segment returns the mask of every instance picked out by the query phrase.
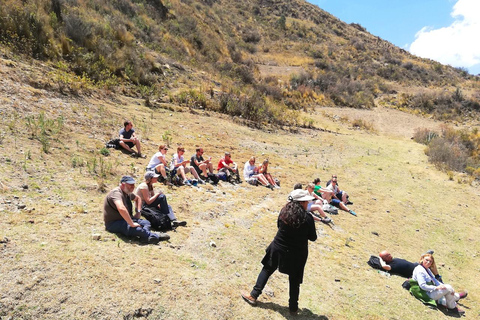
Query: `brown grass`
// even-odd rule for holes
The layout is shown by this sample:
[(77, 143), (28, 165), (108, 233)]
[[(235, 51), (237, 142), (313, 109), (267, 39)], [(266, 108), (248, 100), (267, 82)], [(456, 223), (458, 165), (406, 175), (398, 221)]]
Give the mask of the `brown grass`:
[[(142, 316), (151, 319), (287, 319), (288, 283), (286, 275), (276, 273), (267, 284), (270, 295), (261, 296), (259, 307), (252, 308), (241, 300), (238, 292), (251, 289), (261, 267), (260, 260), (266, 247), (275, 235), (277, 215), (294, 183), (306, 183), (319, 176), (326, 181), (331, 173), (339, 174), (341, 186), (351, 194), (357, 218), (343, 212), (333, 218), (336, 225), (334, 230), (317, 224), (319, 239), (311, 245), (300, 298), (300, 319), (435, 319), (446, 318), (440, 312), (428, 309), (401, 288), (402, 278), (384, 277), (366, 265), (369, 256), (387, 248), (396, 256), (415, 261), (427, 249), (433, 248), (444, 279), (459, 289), (467, 288), (471, 293), (462, 303), (467, 311), (466, 319), (475, 319), (480, 311), (480, 293), (473, 281), (480, 266), (477, 257), (479, 251), (477, 213), (478, 189), (467, 184), (458, 184), (428, 164), (421, 145), (401, 136), (387, 134), (380, 126), (378, 135), (348, 130), (348, 126), (315, 113), (310, 115), (318, 128), (327, 128), (338, 133), (301, 129), (296, 133), (254, 130), (237, 124), (229, 117), (199, 110), (193, 113), (163, 109), (151, 110), (142, 106), (142, 100), (117, 96), (107, 99), (62, 96), (40, 89), (34, 92), (24, 85), (25, 65), (19, 63), (16, 69), (7, 69), (2, 59), (0, 66), (0, 110), (5, 123), (19, 115), (12, 132), (5, 126), (0, 130), (7, 133), (0, 146), (0, 178), (4, 192), (0, 194), (0, 272), (1, 276), (0, 313), (1, 318), (44, 319), (131, 319)], [(121, 175), (128, 173), (141, 179), (147, 160), (130, 158), (117, 151), (102, 159), (112, 166), (104, 178), (88, 169), (87, 163), (102, 157), (98, 153), (108, 139), (116, 134), (125, 116), (131, 118), (143, 139), (144, 152), (151, 155), (162, 141), (161, 135), (168, 129), (173, 133), (172, 145), (181, 144), (192, 154), (196, 145), (202, 145), (208, 155), (217, 160), (225, 150), (232, 151), (233, 159), (241, 166), (252, 155), (270, 159), (272, 173), (281, 179), (282, 188), (273, 192), (263, 187), (223, 184), (213, 187), (164, 189), (178, 217), (188, 221), (188, 226), (170, 233), (172, 239), (157, 246), (143, 246), (106, 232), (102, 220), (102, 205), (105, 194), (98, 191), (100, 184), (105, 183), (108, 189), (115, 187)], [(65, 117), (64, 131), (51, 144), (51, 153), (43, 153), (39, 141), (29, 139), (24, 117), (43, 112), (50, 118)], [(72, 167), (73, 157), (83, 160), (84, 166)], [(101, 241), (92, 240), (92, 234), (101, 234)]]

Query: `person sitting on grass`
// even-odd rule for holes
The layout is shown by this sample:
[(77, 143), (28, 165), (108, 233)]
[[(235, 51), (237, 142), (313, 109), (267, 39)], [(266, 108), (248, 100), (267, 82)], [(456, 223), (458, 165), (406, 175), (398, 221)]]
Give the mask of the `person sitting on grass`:
[(275, 188), (280, 188), (280, 187), (272, 176), (268, 171), (268, 168), (269, 160), (267, 159), (263, 161), (262, 165), (258, 168), (258, 172), (259, 174), (263, 174), (269, 183)]
[(233, 184), (236, 176), (236, 178), (237, 182), (241, 182), (240, 179), (238, 171), (238, 167), (236, 163), (232, 161), (230, 152), (225, 152), (224, 157), (220, 159), (218, 163), (217, 168), (218, 173), (225, 173), (228, 181)]
[(154, 154), (150, 160), (146, 168), (147, 171), (153, 171), (157, 174), (162, 178), (162, 182), (167, 183), (168, 179), (167, 175), (166, 168), (168, 168), (168, 164), (166, 158), (166, 156), (168, 149), (165, 145), (160, 145), (158, 148), (159, 151)]
[(434, 258), (432, 254), (423, 254), (419, 262), (419, 265), (415, 267), (410, 284), (410, 292), (417, 298), (428, 304), (445, 306), (450, 311), (460, 315), (464, 315), (465, 311), (457, 307), (457, 302), (458, 300), (466, 297), (468, 293), (464, 291), (456, 293), (451, 285), (442, 283), (436, 279), (432, 272), (432, 268), (436, 268)]
[[(135, 186), (135, 180), (130, 176), (123, 176), (120, 181), (120, 185), (108, 193), (105, 199), (103, 207), (103, 215), (106, 230), (113, 233), (120, 233), (127, 237), (135, 238), (139, 238), (142, 243), (156, 244), (162, 240), (167, 240), (171, 237), (168, 234), (151, 232), (151, 225), (149, 221), (140, 219), (141, 213), (141, 199), (133, 193)], [(132, 201), (135, 201), (135, 216), (133, 213)]]
[(307, 210), (308, 212), (312, 212), (317, 211), (321, 218), (317, 217), (314, 213), (314, 219), (323, 223), (327, 224), (331, 222), (332, 221), (325, 213), (322, 208), (323, 206), (323, 199), (318, 199), (318, 196), (313, 192), (314, 190), (314, 186), (316, 186), (312, 183), (309, 183), (306, 188), (306, 190), (309, 194), (310, 195), (315, 198), (314, 200), (309, 202)]
[(341, 201), (335, 198), (334, 197), (334, 193), (330, 190), (321, 187), (320, 182), (321, 182), (319, 178), (316, 178), (313, 182), (315, 185), (314, 191), (316, 195), (321, 195), (323, 199), (327, 200), (328, 203), (351, 214), (355, 216), (357, 216), (357, 215), (354, 211), (350, 209)]
[[(119, 145), (126, 150), (133, 156), (144, 158), (147, 156), (142, 155), (140, 141), (137, 137), (134, 129), (133, 128), (133, 123), (127, 119), (124, 123), (124, 128), (119, 131)], [(137, 152), (132, 149), (135, 145)]]
[(256, 161), (254, 156), (253, 156), (245, 163), (243, 172), (244, 176), (244, 180), (248, 183), (254, 185), (258, 182), (264, 186), (273, 190), (274, 188), (267, 180), (263, 174), (259, 173), (258, 174), (258, 169), (255, 165), (255, 161)]
[(198, 147), (200, 148), (196, 148), (196, 154), (192, 156), (190, 161), (190, 165), (197, 173), (202, 180), (207, 180), (208, 174), (208, 173), (213, 174), (213, 164), (211, 161), (211, 157), (205, 160), (203, 156), (204, 151), (203, 148)]
[(344, 191), (339, 189), (338, 184), (337, 176), (336, 175), (332, 175), (332, 179), (330, 181), (329, 179), (330, 185), (327, 181), (327, 185), (326, 189), (331, 190), (333, 193), (335, 198), (341, 201), (346, 204), (353, 204), (353, 202), (349, 201), (348, 198), (349, 198), (348, 194)]
[(151, 207), (157, 209), (159, 209), (161, 213), (167, 216), (170, 220), (173, 228), (180, 226), (186, 226), (186, 221), (178, 221), (170, 206), (167, 201), (165, 194), (160, 190), (159, 192), (155, 193), (153, 188), (153, 184), (157, 182), (159, 175), (151, 171), (147, 171), (144, 176), (145, 181), (140, 184), (137, 188), (135, 194), (139, 196), (142, 202), (142, 207)]
[(197, 179), (199, 183), (204, 183), (204, 181), (199, 178), (198, 174), (194, 169), (193, 167), (188, 166), (189, 160), (185, 160), (183, 156), (185, 152), (185, 150), (183, 147), (179, 146), (173, 158), (172, 163), (170, 170), (175, 174), (179, 175), (183, 180), (183, 184), (189, 186), (191, 186), (191, 184), (186, 177), (186, 173), (189, 172)]

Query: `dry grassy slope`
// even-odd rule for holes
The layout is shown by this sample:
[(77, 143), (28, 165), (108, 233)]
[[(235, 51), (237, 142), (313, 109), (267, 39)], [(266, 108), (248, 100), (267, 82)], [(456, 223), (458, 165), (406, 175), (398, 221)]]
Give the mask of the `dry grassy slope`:
[[(351, 130), (344, 124), (330, 120), (319, 112), (314, 116), (322, 126), (340, 134), (306, 130), (294, 134), (281, 131), (268, 133), (240, 126), (230, 119), (213, 114), (149, 110), (140, 101), (118, 97), (113, 100), (59, 96), (27, 86), (25, 77), (45, 70), (3, 60), (0, 64), (0, 110), (2, 117), (0, 156), (0, 179), (4, 188), (0, 194), (0, 275), (0, 316), (27, 319), (115, 319), (146, 315), (151, 319), (287, 319), (288, 282), (285, 275), (274, 274), (258, 308), (251, 308), (239, 298), (239, 291), (252, 287), (259, 270), (263, 251), (275, 234), (278, 212), (294, 182), (307, 182), (318, 176), (325, 180), (332, 171), (339, 175), (341, 186), (350, 192), (358, 218), (342, 213), (333, 217), (336, 224), (335, 230), (318, 224), (319, 239), (310, 245), (310, 254), (301, 291), (299, 319), (437, 319), (446, 318), (440, 312), (427, 309), (401, 288), (402, 279), (397, 277), (386, 278), (366, 265), (369, 256), (386, 247), (398, 256), (414, 260), (427, 249), (434, 248), (444, 277), (457, 288), (468, 288), (471, 294), (463, 303), (469, 320), (480, 316), (479, 289), (474, 284), (480, 270), (477, 215), (478, 189), (452, 181), (428, 163), (421, 146), (404, 137), (383, 133), (377, 135)], [(117, 131), (124, 115), (133, 115), (147, 154), (152, 155), (166, 130), (173, 132), (173, 144), (182, 143), (191, 155), (195, 144), (201, 144), (216, 160), (226, 148), (232, 151), (234, 159), (241, 164), (251, 155), (270, 158), (272, 172), (282, 180), (282, 188), (273, 192), (261, 187), (223, 185), (165, 190), (178, 217), (188, 220), (188, 226), (171, 233), (171, 241), (157, 246), (143, 246), (120, 239), (103, 230), (101, 207), (105, 195), (97, 190), (99, 183), (105, 183), (109, 189), (115, 186), (120, 176), (128, 172), (140, 178), (147, 160), (131, 159), (117, 151), (103, 159), (110, 168), (104, 181), (89, 172), (87, 166), (72, 168), (73, 159), (91, 163), (106, 139)], [(64, 131), (52, 143), (51, 154), (41, 153), (39, 141), (29, 139), (24, 117), (44, 110), (51, 119), (61, 114), (65, 119)], [(92, 241), (92, 233), (101, 233), (102, 241)], [(404, 125), (406, 129), (414, 122), (408, 120)]]

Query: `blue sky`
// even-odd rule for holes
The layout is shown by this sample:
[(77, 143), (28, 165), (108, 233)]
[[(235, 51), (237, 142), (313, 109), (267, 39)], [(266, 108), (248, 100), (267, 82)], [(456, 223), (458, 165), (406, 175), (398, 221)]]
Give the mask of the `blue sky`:
[(359, 23), (369, 32), (386, 40), (419, 56), (436, 60), (444, 64), (466, 68), (473, 74), (480, 74), (480, 0), (307, 0), (347, 23)]

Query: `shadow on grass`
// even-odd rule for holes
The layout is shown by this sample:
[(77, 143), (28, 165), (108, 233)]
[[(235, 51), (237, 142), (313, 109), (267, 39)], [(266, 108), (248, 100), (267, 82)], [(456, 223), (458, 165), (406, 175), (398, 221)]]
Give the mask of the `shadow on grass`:
[(313, 312), (306, 308), (300, 309), (297, 315), (290, 314), (288, 307), (278, 305), (278, 304), (270, 302), (265, 302), (267, 303), (257, 301), (257, 308), (269, 309), (277, 312), (283, 316), (287, 319), (300, 319), (323, 320), (328, 320), (328, 317), (321, 315), (317, 315), (313, 313)]
[[(447, 309), (447, 308), (443, 306), (439, 306), (438, 308), (435, 308), (444, 314), (445, 315), (451, 317), (457, 318), (461, 318), (463, 315), (458, 313), (458, 312), (455, 308), (454, 310), (450, 309)], [(468, 309), (466, 310), (470, 309), (460, 304), (464, 309)]]
[[(155, 244), (144, 243), (146, 242), (141, 242), (139, 238), (134, 238), (128, 237), (122, 234), (114, 233), (114, 234), (117, 238), (125, 243), (130, 244), (135, 244), (141, 246), (153, 245)], [(168, 242), (168, 240), (163, 240), (165, 241), (160, 241), (159, 244)]]

